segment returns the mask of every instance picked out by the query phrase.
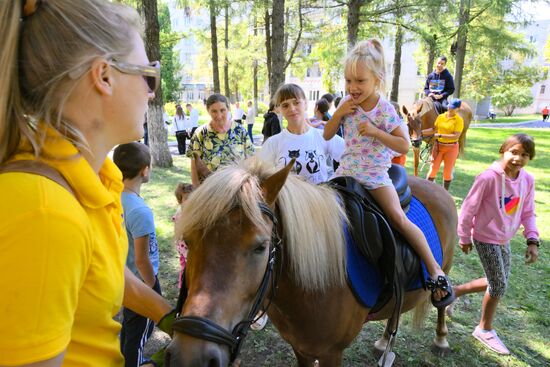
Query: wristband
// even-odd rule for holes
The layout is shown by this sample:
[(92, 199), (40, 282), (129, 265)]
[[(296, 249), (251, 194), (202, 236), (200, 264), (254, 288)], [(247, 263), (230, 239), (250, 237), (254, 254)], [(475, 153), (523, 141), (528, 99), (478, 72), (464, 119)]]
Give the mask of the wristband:
[(527, 239), (527, 243), (526, 241), (527, 246), (532, 245), (536, 245), (538, 248), (540, 245), (540, 240), (535, 238), (531, 238)]
[(164, 332), (170, 335), (171, 336), (173, 335), (173, 331), (172, 326), (176, 316), (177, 311), (174, 309), (162, 317), (160, 321), (158, 322), (157, 327)]

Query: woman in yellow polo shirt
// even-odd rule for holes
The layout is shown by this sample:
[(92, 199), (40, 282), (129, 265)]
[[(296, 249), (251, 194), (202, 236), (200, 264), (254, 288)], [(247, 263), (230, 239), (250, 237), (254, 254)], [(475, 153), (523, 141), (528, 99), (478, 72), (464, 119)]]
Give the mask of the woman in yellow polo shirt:
[(464, 123), (462, 117), (456, 112), (461, 105), (461, 100), (455, 98), (448, 104), (448, 111), (438, 116), (434, 124), (434, 128), (421, 131), (425, 135), (429, 135), (433, 134), (436, 141), (432, 153), (432, 160), (427, 177), (428, 180), (434, 181), (438, 173), (442, 161), (444, 165), (443, 173), (444, 187), (448, 191), (452, 181), (453, 175), (453, 169), (459, 153), (459, 146), (458, 141), (463, 129)]
[[(140, 18), (134, 9), (104, 0), (74, 1), (70, 0), (13, 0), (0, 2), (0, 129), (0, 193), (0, 269), (1, 289), (0, 312), (0, 366), (61, 366), (120, 367), (124, 365), (118, 338), (121, 325), (112, 319), (123, 305), (157, 322), (171, 310), (170, 305), (124, 268), (128, 248), (121, 208), (122, 174), (106, 155), (115, 145), (139, 139), (143, 134), (144, 116), (160, 78), (158, 63), (149, 63), (140, 34)], [(29, 173), (28, 167), (18, 172), (13, 168), (23, 160), (38, 166), (52, 169), (64, 179), (50, 179), (42, 173)]]

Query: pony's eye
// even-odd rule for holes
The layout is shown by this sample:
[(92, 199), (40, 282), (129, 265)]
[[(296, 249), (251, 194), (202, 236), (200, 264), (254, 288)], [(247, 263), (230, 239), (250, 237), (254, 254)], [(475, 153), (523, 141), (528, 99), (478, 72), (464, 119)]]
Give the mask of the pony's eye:
[(265, 251), (267, 247), (265, 243), (263, 243), (254, 248), (253, 252), (256, 254), (263, 254)]

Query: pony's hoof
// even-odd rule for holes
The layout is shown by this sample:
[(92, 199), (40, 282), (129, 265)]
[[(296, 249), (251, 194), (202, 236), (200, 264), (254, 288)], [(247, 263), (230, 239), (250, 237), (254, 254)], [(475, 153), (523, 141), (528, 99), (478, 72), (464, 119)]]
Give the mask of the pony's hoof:
[(376, 352), (383, 353), (386, 349), (388, 342), (388, 340), (381, 338), (382, 339), (378, 339), (374, 344), (373, 347)]
[(431, 348), (432, 353), (438, 357), (445, 357), (450, 354), (451, 350), (451, 349), (447, 344), (446, 348), (445, 346), (441, 346), (434, 344), (433, 344)]

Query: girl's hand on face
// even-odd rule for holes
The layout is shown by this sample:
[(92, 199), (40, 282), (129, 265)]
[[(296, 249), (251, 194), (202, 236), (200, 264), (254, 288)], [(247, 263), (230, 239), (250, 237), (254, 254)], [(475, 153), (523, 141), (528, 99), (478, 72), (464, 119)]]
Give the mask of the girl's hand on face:
[(338, 106), (337, 111), (336, 109), (335, 114), (337, 113), (343, 116), (350, 114), (356, 111), (357, 107), (358, 106), (354, 103), (353, 103), (352, 99), (347, 96), (342, 100)]

